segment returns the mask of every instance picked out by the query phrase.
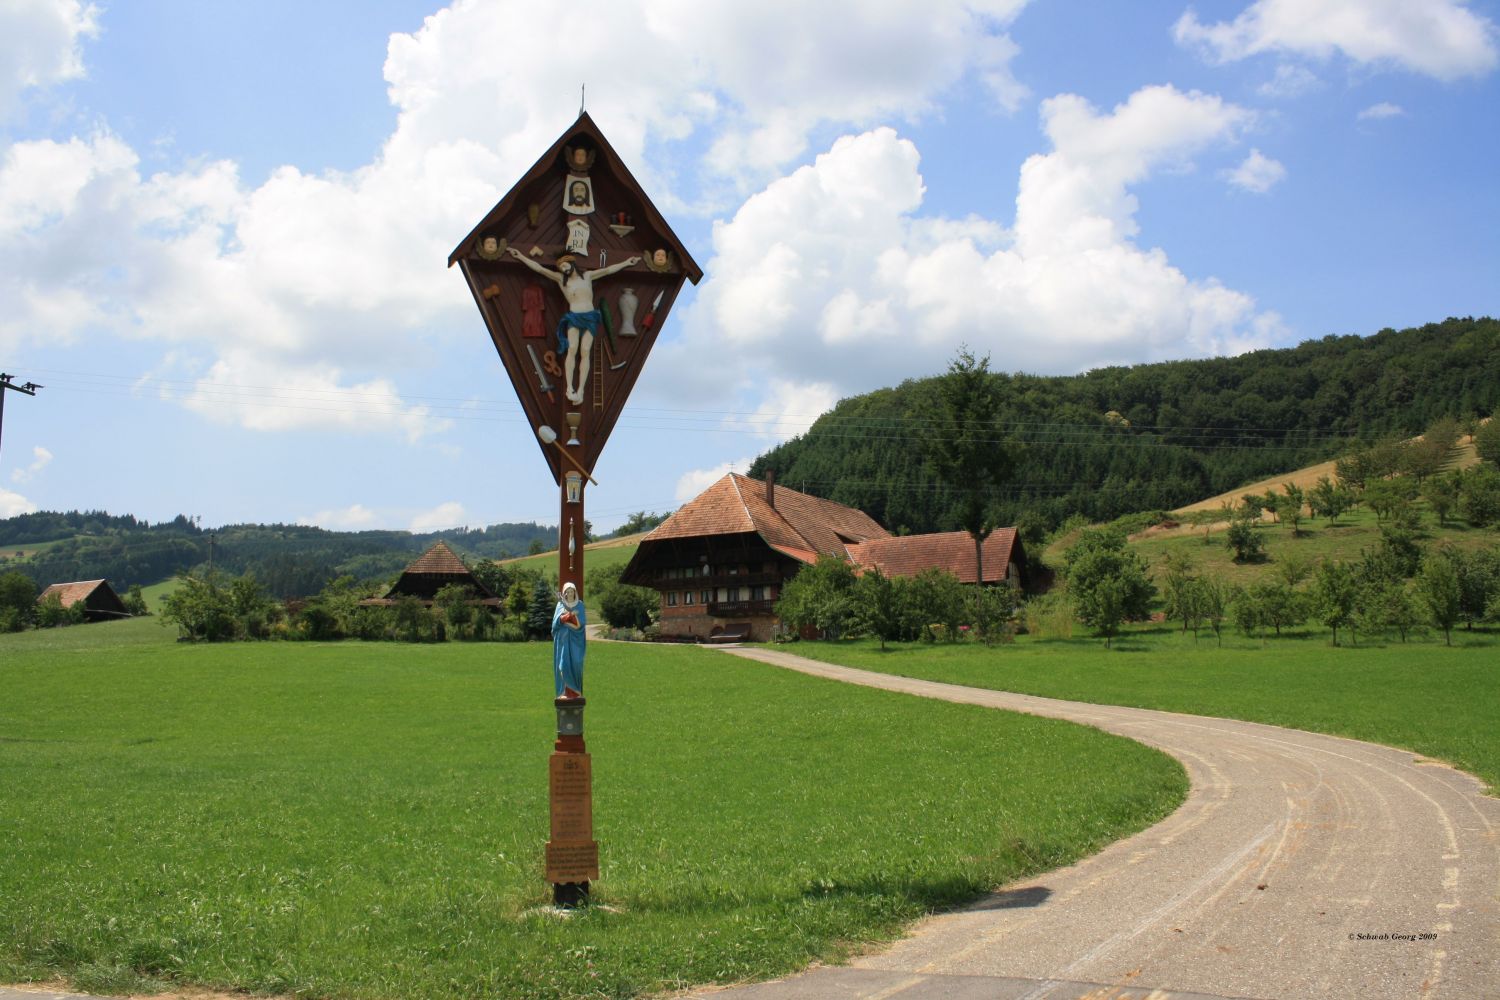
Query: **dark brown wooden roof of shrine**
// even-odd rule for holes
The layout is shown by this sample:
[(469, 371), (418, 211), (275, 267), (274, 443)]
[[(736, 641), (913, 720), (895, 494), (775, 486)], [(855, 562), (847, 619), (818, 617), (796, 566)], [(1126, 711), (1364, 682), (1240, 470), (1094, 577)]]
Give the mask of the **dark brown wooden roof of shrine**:
[(823, 553), (846, 557), (850, 545), (871, 539), (888, 538), (890, 533), (862, 511), (775, 484), (773, 505), (766, 498), (766, 483), (731, 472), (684, 506), (642, 540), (641, 552), (653, 543), (668, 540), (754, 532), (776, 550), (804, 562), (813, 562)]
[(524, 191), (556, 166), (563, 146), (585, 135), (605, 154), (609, 165), (605, 168), (619, 179), (633, 197), (638, 198), (646, 223), (661, 235), (681, 261), (683, 274), (695, 285), (702, 279), (703, 272), (588, 114), (584, 112), (512, 187), (509, 191), (455, 248), (448, 259), (450, 268), (462, 257), (471, 254), (480, 237), (516, 209)]
[[(946, 570), (963, 583), (975, 583), (975, 551), (972, 536), (963, 531), (920, 535), (896, 536), (868, 540), (848, 547), (851, 558), (862, 566), (879, 568), (884, 575), (909, 577), (931, 568)], [(982, 545), (985, 583), (1004, 582), (1013, 555), (1020, 562), (1021, 554), (1015, 528), (1001, 528), (992, 532)]]

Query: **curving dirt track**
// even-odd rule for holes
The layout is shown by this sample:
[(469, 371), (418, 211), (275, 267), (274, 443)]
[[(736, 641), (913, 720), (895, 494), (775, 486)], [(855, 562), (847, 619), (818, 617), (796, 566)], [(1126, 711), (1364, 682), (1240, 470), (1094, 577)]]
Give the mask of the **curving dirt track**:
[(896, 677), (814, 662), (775, 650), (727, 649), (741, 656), (814, 675), (917, 695), (1036, 714), (1087, 724), (1160, 748), (1183, 762), (1192, 781), (1188, 801), (1165, 821), (1078, 864), (1003, 889), (963, 911), (929, 917), (902, 941), (844, 967), (819, 968), (786, 980), (713, 993), (756, 1000), (819, 998), (1121, 998), (1214, 997), (1500, 998), (1500, 800), (1485, 796), (1476, 778), (1389, 747), (1257, 724), (1137, 709), (1082, 704)]

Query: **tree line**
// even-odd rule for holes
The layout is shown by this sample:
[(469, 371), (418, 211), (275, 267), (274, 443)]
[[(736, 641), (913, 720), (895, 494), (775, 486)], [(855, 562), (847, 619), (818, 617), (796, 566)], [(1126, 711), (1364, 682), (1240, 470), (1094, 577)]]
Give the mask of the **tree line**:
[[(1356, 443), (1408, 437), (1446, 416), (1471, 428), (1500, 403), (1500, 321), (1464, 317), (1401, 331), (1387, 329), (1370, 337), (1330, 336), (1287, 349), (1259, 351), (1241, 356), (1104, 368), (1068, 378), (987, 372), (997, 402), (989, 437), (1021, 445), (1008, 484), (991, 492), (991, 521), (1025, 528), (1030, 542), (1076, 513), (1099, 523), (1136, 511), (1179, 507), (1279, 472), (1332, 458)], [(927, 443), (944, 428), (930, 416), (942, 410), (943, 387), (951, 372), (843, 400), (803, 434), (757, 457), (749, 472), (754, 477), (773, 469), (783, 485), (862, 509), (899, 534), (960, 528), (966, 496)]]
[(8, 559), (5, 565), (43, 584), (105, 578), (122, 591), (134, 585), (148, 585), (184, 573), (204, 574), (211, 568), (233, 575), (252, 574), (271, 596), (284, 599), (315, 594), (332, 581), (347, 575), (359, 580), (394, 576), (437, 539), (474, 558), (505, 559), (555, 545), (556, 527), (529, 522), (497, 524), (475, 529), (461, 528), (418, 534), (401, 531), (338, 532), (310, 526), (281, 524), (237, 524), (204, 531), (185, 515), (154, 525), (127, 515), (116, 517), (101, 512), (75, 513), (41, 512), (0, 520), (0, 548), (49, 542), (37, 551)]

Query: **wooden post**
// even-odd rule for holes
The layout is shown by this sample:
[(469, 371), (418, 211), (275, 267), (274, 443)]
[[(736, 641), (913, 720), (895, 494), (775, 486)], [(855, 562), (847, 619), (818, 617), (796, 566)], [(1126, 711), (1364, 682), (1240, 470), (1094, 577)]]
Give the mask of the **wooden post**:
[[(699, 282), (703, 273), (589, 116), (582, 113), (449, 255), (448, 264), (459, 266), (560, 493), (558, 587), (572, 582), (584, 598), (584, 487), (684, 281)], [(558, 905), (575, 906), (587, 902), (590, 881), (599, 878), (597, 845), (592, 838), (591, 771), (583, 740), (583, 698), (557, 699), (558, 736), (549, 764), (552, 835), (546, 850), (546, 871)], [(586, 313), (589, 304), (605, 324), (620, 316), (619, 338), (608, 324), (596, 330), (590, 352), (580, 350), (572, 373), (567, 371), (566, 344), (557, 344), (554, 325), (565, 312)], [(585, 364), (591, 369), (568, 400), (568, 388)], [(584, 200), (572, 200), (574, 184), (587, 189)], [(569, 475), (576, 472), (574, 496), (569, 498)], [(538, 295), (554, 281), (561, 292)], [(563, 256), (574, 263), (564, 274)]]
[[(591, 762), (583, 737), (583, 718), (586, 699), (556, 699), (557, 737), (549, 762), (550, 838), (546, 845), (546, 876), (553, 889), (554, 906), (573, 908), (588, 904), (591, 880), (599, 878), (597, 841), (593, 840)], [(581, 602), (584, 596), (584, 483), (578, 482), (576, 499), (570, 500), (566, 474), (560, 487), (559, 590), (570, 581), (576, 586)]]

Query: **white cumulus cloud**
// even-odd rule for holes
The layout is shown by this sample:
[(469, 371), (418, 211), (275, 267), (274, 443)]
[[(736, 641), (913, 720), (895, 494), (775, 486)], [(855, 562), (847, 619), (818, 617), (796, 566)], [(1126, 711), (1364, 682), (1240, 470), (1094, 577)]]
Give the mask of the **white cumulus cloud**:
[(688, 471), (679, 478), (676, 485), (675, 498), (678, 504), (686, 503), (731, 472), (745, 473), (753, 460), (752, 456), (726, 462), (710, 468)]
[[(574, 117), (579, 96), (558, 62), (588, 67), (588, 105), (623, 158), (666, 208), (730, 198), (748, 178), (763, 179), (804, 150), (814, 129), (886, 119), (918, 120), (954, 88), (979, 86), (999, 105), (1012, 108), (1022, 91), (1008, 69), (1017, 49), (1005, 32), (1027, 0), (986, 0), (948, 5), (873, 4), (852, 18), (843, 8), (779, 0), (744, 5), (655, 0), (599, 5), (581, 20), (570, 6), (456, 2), (426, 19), (419, 31), (390, 37), (384, 71), (398, 123), (375, 157), (356, 170), (310, 173), (286, 164), (257, 187), (244, 184), (233, 161), (202, 163), (145, 176), (136, 152), (103, 122), (91, 134), (0, 145), (0, 353), (43, 339), (56, 345), (99, 333), (155, 341), (208, 377), (180, 402), (212, 417), (266, 430), (329, 427), (396, 429), (413, 439), (436, 425), (379, 373), (431, 356), (432, 340), (473, 328), (472, 306), (443, 262), (455, 242)], [(11, 0), (0, 8), (0, 108), (26, 90), (82, 73), (78, 42), (109, 18), (90, 5), (64, 0)], [(290, 386), (302, 395), (339, 392), (368, 400), (359, 407), (258, 406), (225, 393), (230, 384)], [(852, 174), (836, 181), (851, 190), (867, 181)]]
[(418, 534), (465, 526), (467, 517), (465, 509), (461, 503), (454, 501), (449, 501), (438, 505), (430, 510), (420, 513), (413, 517), (408, 529), (413, 533)]
[(1379, 102), (1360, 111), (1356, 117), (1359, 121), (1376, 120), (1404, 116), (1406, 111), (1398, 105), (1388, 102)]
[(7, 518), (29, 513), (35, 513), (38, 509), (36, 505), (20, 494), (0, 487), (0, 518)]
[(1498, 63), (1495, 24), (1457, 0), (1256, 0), (1232, 21), (1203, 23), (1191, 8), (1180, 17), (1173, 29), (1177, 43), (1196, 49), (1215, 62), (1229, 62), (1268, 52), (1289, 53), (1322, 60), (1339, 53), (1356, 63), (1393, 66), (1445, 80), (1488, 74)]
[(337, 531), (356, 531), (375, 528), (378, 522), (376, 513), (362, 504), (356, 503), (345, 508), (325, 510), (297, 520), (298, 525), (315, 526)]
[(680, 395), (701, 384), (702, 359), (733, 348), (736, 366), (716, 371), (715, 389), (763, 393), (790, 412), (810, 411), (800, 400), (855, 392), (941, 371), (960, 343), (992, 356), (996, 369), (1069, 372), (1106, 364), (1236, 352), (1269, 344), (1282, 330), (1276, 314), (1257, 310), (1252, 298), (1209, 277), (1192, 278), (1171, 264), (1163, 250), (1138, 246), (1136, 185), (1160, 172), (1188, 170), (1204, 152), (1234, 145), (1254, 116), (1214, 96), (1149, 86), (1106, 113), (1069, 94), (1042, 103), (1042, 125), (1053, 149), (1030, 157), (1019, 172), (1015, 226), (981, 218), (945, 219), (920, 216), (924, 192), (916, 147), (886, 127), (839, 140), (815, 162), (765, 187), (715, 230), (713, 259), (680, 341), (657, 348), (664, 380)]
[(83, 75), (84, 68), (79, 47), (80, 39), (98, 34), (98, 7), (73, 0), (5, 0), (0, 6), (0, 121), (13, 113), (23, 92), (32, 88), (43, 87)]
[(18, 483), (24, 483), (32, 479), (44, 469), (52, 460), (54, 456), (49, 450), (41, 446), (33, 446), (33, 460), (27, 467), (13, 470), (11, 476), (12, 481)]
[(1231, 170), (1224, 171), (1225, 178), (1235, 186), (1254, 193), (1264, 193), (1285, 177), (1287, 172), (1283, 164), (1265, 156), (1257, 149), (1253, 149), (1243, 162)]

